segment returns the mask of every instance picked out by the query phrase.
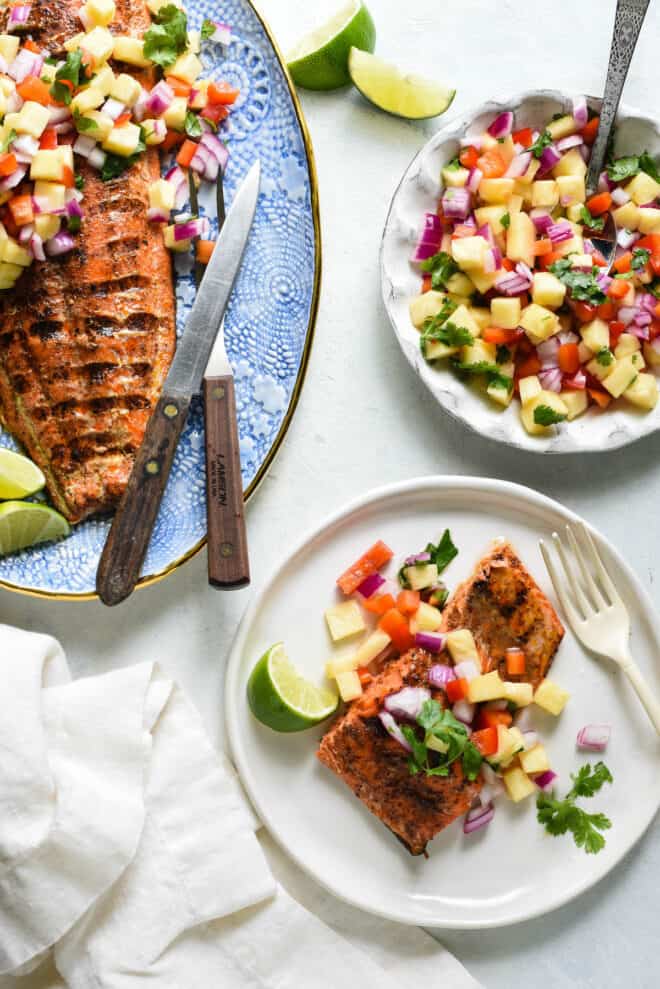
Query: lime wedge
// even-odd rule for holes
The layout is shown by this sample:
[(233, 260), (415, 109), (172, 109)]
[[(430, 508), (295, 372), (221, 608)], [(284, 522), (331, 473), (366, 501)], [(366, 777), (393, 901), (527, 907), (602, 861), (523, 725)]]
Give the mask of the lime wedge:
[(70, 526), (64, 517), (54, 510), (44, 505), (13, 501), (9, 501), (0, 505), (0, 555), (3, 556), (40, 543), (59, 539), (68, 535), (70, 531)]
[(303, 38), (288, 55), (288, 67), (295, 84), (313, 90), (331, 90), (351, 83), (347, 64), (351, 47), (373, 52), (376, 39), (376, 29), (369, 11), (360, 0), (351, 0), (326, 23)]
[(0, 499), (18, 499), (27, 497), (42, 489), (45, 484), (45, 478), (40, 469), (30, 460), (24, 456), (6, 448), (0, 448)]
[(287, 657), (282, 643), (277, 643), (264, 654), (253, 669), (248, 682), (247, 691), (249, 705), (257, 720), (278, 732), (294, 732), (304, 730), (324, 720), (336, 711), (339, 697), (329, 689), (316, 687), (301, 676)]
[(447, 88), (433, 81), (411, 74), (402, 74), (396, 67), (369, 53), (353, 47), (349, 57), (349, 72), (354, 85), (367, 100), (389, 113), (408, 119), (424, 119), (437, 116), (445, 112), (453, 100), (456, 90)]

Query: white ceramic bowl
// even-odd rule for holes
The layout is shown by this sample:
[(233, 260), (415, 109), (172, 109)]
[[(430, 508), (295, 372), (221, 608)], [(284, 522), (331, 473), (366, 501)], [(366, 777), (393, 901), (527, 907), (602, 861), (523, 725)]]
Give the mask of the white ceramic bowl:
[[(466, 386), (446, 365), (429, 366), (420, 353), (419, 336), (409, 317), (409, 299), (422, 290), (419, 270), (410, 261), (425, 211), (435, 211), (441, 189), (440, 169), (459, 152), (459, 138), (481, 134), (496, 115), (505, 109), (515, 111), (517, 128), (530, 125), (539, 126), (558, 111), (571, 112), (571, 96), (555, 91), (543, 90), (522, 93), (502, 101), (490, 101), (446, 124), (417, 154), (406, 171), (394, 196), (387, 219), (381, 247), (381, 280), (384, 303), (402, 350), (409, 362), (444, 409), (471, 429), (491, 439), (526, 450), (543, 453), (601, 452), (624, 446), (660, 430), (660, 403), (653, 412), (646, 413), (617, 402), (615, 407), (602, 412), (593, 407), (582, 417), (554, 429), (552, 435), (542, 438), (529, 436), (522, 425), (517, 400), (505, 411), (496, 407), (477, 386)], [(615, 138), (616, 156), (647, 151), (657, 156), (660, 152), (660, 130), (657, 123), (640, 111), (624, 106), (620, 108)], [(597, 110), (601, 102), (595, 98), (587, 97), (590, 107)]]

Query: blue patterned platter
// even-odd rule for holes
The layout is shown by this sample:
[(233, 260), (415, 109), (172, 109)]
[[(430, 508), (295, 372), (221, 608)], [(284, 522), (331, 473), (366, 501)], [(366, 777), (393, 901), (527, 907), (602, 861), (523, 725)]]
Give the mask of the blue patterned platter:
[[(236, 189), (256, 158), (261, 161), (262, 181), (257, 213), (243, 264), (225, 320), (226, 344), (235, 373), (244, 490), (248, 497), (262, 479), (284, 435), (296, 405), (309, 354), (320, 282), (320, 237), (315, 172), (310, 142), (297, 100), (272, 37), (248, 0), (187, 0), (189, 27), (199, 29), (206, 16), (232, 25), (232, 41), (226, 49), (205, 42), (202, 57), (206, 76), (228, 80), (242, 91), (229, 121), (224, 125), (230, 158), (225, 178), (226, 201), (229, 208)], [(206, 533), (205, 468), (202, 406), (195, 400), (179, 447), (143, 570), (142, 586), (167, 575), (194, 554), (204, 543)], [(67, 539), (0, 559), (0, 586), (22, 592), (65, 599), (93, 597), (97, 565), (111, 523), (107, 519), (95, 519), (78, 524)], [(177, 257), (176, 286), (178, 333), (182, 332), (196, 294), (190, 258)], [(200, 207), (215, 224), (214, 188), (208, 186), (200, 194)], [(0, 445), (16, 447), (10, 435), (0, 430)]]

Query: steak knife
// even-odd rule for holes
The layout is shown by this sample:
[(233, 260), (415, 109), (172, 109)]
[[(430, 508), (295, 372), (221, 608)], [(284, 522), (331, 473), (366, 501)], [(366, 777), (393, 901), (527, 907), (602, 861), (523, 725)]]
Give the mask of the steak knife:
[[(260, 165), (256, 162), (239, 188), (218, 239), (186, 327), (163, 386), (163, 391), (149, 422), (125, 491), (114, 518), (97, 571), (97, 593), (104, 604), (114, 606), (129, 596), (138, 581), (180, 436), (185, 424), (193, 395), (199, 392), (214, 344), (239, 270), (256, 209), (260, 182)], [(242, 490), (239, 465), (236, 481), (236, 456), (228, 439), (230, 418), (213, 413), (211, 428), (217, 431), (215, 481), (219, 499), (228, 508), (237, 488), (241, 486), (240, 507), (242, 515)], [(233, 399), (233, 379), (228, 362), (217, 368), (221, 373), (214, 379), (212, 401), (220, 411), (223, 402)], [(229, 528), (221, 544), (221, 555), (227, 562), (244, 553), (247, 547), (234, 544), (235, 530)]]

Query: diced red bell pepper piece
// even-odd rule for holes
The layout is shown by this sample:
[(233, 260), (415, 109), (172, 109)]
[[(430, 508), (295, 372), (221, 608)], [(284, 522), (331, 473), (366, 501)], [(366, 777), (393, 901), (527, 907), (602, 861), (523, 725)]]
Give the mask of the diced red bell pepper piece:
[(483, 757), (487, 757), (496, 754), (498, 747), (498, 733), (496, 727), (489, 727), (473, 732), (470, 737), (470, 741), (474, 744)]
[(454, 680), (447, 682), (444, 689), (448, 699), (451, 703), (455, 703), (466, 698), (468, 694), (468, 680), (464, 678), (458, 678)]
[(353, 593), (366, 578), (381, 569), (393, 557), (393, 552), (383, 541), (378, 541), (369, 549), (338, 578), (337, 583), (344, 594), (349, 595)]
[(379, 626), (390, 638), (396, 649), (401, 653), (408, 651), (414, 645), (414, 638), (410, 630), (409, 623), (407, 619), (395, 608), (385, 613), (379, 622)]

